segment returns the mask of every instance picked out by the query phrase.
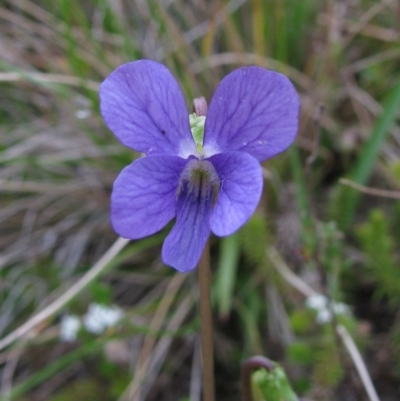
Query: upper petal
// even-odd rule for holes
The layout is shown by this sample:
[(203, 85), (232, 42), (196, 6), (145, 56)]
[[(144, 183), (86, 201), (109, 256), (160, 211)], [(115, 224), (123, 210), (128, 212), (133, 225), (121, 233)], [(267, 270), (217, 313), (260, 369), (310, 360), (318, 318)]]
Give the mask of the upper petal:
[(106, 123), (109, 128), (123, 144), (138, 151), (148, 154), (168, 154), (186, 156), (196, 150), (191, 134), (187, 109), (183, 95), (175, 79), (166, 67), (161, 64), (147, 60), (141, 60), (122, 65), (109, 75), (100, 87), (100, 102), (101, 112)]
[(114, 230), (121, 236), (125, 238), (136, 239), (151, 235), (163, 228), (175, 215), (176, 193), (180, 175), (186, 163), (184, 159), (175, 156), (155, 155), (138, 159), (122, 171), (114, 183), (111, 199), (111, 220)]
[(176, 216), (176, 223), (165, 240), (162, 251), (162, 258), (165, 264), (173, 267), (181, 272), (186, 272), (194, 269), (198, 263), (207, 240), (210, 234), (210, 227), (209, 220), (212, 198), (200, 199), (192, 194), (190, 191), (185, 190), (179, 197), (177, 201)]
[(297, 134), (299, 109), (299, 98), (292, 84), (284, 75), (258, 67), (253, 66), (237, 69), (223, 79), (214, 94), (209, 107), (205, 124), (204, 150), (207, 155), (227, 151), (242, 151), (250, 154), (260, 161), (267, 159), (285, 150), (292, 142)]
[(208, 160), (212, 162), (220, 180), (221, 185), (216, 203), (211, 212), (210, 219), (210, 225), (212, 232), (219, 236), (223, 236), (230, 235), (246, 222), (255, 210), (261, 196), (263, 183), (261, 168), (259, 162), (253, 157), (246, 153), (240, 152), (228, 152), (214, 155)]

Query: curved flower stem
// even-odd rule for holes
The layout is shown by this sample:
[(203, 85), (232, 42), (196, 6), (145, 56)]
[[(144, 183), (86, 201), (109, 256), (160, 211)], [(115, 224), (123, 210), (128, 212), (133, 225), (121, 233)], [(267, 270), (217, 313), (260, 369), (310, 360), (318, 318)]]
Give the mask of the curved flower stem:
[(213, 337), (213, 332), (212, 313), (210, 292), (211, 282), (210, 258), (209, 251), (209, 243), (207, 242), (198, 266), (199, 276), (199, 292), (200, 314), (201, 326), (200, 330), (201, 338), (202, 362), (203, 401), (215, 401), (214, 373)]
[(263, 356), (254, 356), (246, 360), (242, 365), (242, 372), (241, 376), (242, 386), (242, 401), (253, 401), (251, 386), (251, 375), (253, 370), (257, 368), (263, 368), (269, 371), (273, 370), (274, 366), (272, 362), (267, 358)]

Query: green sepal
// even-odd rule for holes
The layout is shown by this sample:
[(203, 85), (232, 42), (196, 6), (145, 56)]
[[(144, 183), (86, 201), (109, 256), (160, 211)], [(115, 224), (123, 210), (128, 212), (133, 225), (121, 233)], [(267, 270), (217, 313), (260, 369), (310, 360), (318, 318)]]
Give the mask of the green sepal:
[(189, 115), (189, 118), (190, 126), (193, 138), (196, 144), (196, 147), (200, 154), (202, 151), (204, 135), (205, 116), (198, 116), (194, 113)]

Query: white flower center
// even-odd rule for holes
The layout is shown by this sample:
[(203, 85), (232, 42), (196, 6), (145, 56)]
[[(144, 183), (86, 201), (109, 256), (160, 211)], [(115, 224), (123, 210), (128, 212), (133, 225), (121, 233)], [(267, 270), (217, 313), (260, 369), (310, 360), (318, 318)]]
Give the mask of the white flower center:
[(193, 159), (188, 161), (180, 177), (177, 193), (177, 198), (183, 191), (187, 191), (198, 199), (201, 200), (209, 200), (213, 206), (216, 201), (220, 187), (220, 181), (218, 176), (212, 163), (206, 160), (201, 160)]

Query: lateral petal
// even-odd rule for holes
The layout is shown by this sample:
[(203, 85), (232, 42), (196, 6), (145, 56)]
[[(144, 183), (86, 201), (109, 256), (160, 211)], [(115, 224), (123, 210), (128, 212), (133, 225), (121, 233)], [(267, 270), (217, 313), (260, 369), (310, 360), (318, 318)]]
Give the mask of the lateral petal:
[(121, 171), (114, 184), (111, 199), (111, 220), (114, 230), (121, 236), (125, 238), (136, 239), (153, 234), (161, 229), (171, 220), (175, 217), (176, 193), (180, 175), (187, 161), (177, 156), (154, 155), (138, 159)]
[(213, 165), (220, 180), (221, 184), (216, 203), (212, 209), (210, 217), (210, 226), (213, 233), (219, 236), (224, 236), (232, 234), (248, 220), (255, 210), (260, 199), (262, 191), (263, 183), (261, 168), (259, 162), (253, 157), (246, 153), (240, 152), (227, 152), (214, 155), (209, 160)]

